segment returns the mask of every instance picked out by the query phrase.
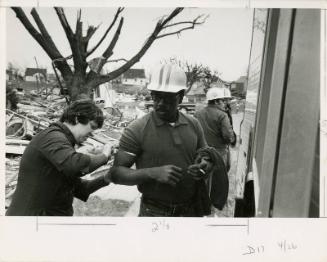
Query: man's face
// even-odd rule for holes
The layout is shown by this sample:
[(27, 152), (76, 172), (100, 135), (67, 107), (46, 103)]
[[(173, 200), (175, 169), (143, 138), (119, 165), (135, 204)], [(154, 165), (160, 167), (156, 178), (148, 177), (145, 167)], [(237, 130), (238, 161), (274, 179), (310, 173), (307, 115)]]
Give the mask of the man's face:
[(88, 124), (84, 124), (77, 122), (72, 131), (72, 132), (77, 143), (80, 144), (84, 142), (88, 137), (92, 135), (92, 132), (98, 128), (98, 127), (97, 123), (93, 120), (91, 121), (89, 121)]
[(217, 99), (217, 104), (220, 109), (225, 110), (226, 110), (227, 100), (223, 99), (219, 99), (218, 101)]
[(165, 121), (172, 122), (176, 121), (177, 114), (178, 110), (178, 106), (180, 102), (181, 98), (181, 94), (180, 94), (165, 92), (152, 91), (151, 94), (152, 98), (154, 102), (154, 109), (159, 118)]

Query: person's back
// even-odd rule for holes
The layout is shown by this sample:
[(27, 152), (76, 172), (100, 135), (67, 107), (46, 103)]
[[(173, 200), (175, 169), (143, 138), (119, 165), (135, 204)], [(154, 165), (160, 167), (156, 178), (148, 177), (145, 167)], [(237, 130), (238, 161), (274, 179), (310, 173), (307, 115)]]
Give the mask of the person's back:
[(199, 121), (203, 129), (205, 136), (207, 142), (209, 146), (215, 147), (222, 157), (226, 165), (227, 169), (229, 169), (229, 145), (235, 143), (236, 138), (228, 114), (224, 110), (226, 106), (226, 102), (224, 94), (224, 89), (220, 88), (213, 87), (208, 90), (207, 95), (208, 105), (204, 108), (197, 111), (194, 115)]
[(225, 112), (221, 110), (214, 105), (209, 105), (204, 108), (196, 112), (194, 115), (199, 121), (203, 129), (205, 136), (208, 145), (214, 147), (218, 150), (223, 150), (227, 149), (233, 138), (233, 133), (228, 116)]

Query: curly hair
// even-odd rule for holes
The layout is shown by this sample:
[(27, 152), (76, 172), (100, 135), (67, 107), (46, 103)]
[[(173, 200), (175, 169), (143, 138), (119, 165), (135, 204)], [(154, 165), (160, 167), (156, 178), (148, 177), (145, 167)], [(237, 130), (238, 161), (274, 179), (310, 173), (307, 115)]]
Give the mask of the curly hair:
[(79, 100), (75, 101), (66, 108), (63, 113), (60, 119), (60, 122), (67, 122), (73, 125), (76, 125), (76, 118), (79, 123), (84, 124), (88, 124), (89, 122), (94, 120), (97, 124), (99, 129), (103, 126), (104, 118), (103, 113), (101, 109), (97, 107), (93, 101), (89, 99), (81, 99), (83, 100)]

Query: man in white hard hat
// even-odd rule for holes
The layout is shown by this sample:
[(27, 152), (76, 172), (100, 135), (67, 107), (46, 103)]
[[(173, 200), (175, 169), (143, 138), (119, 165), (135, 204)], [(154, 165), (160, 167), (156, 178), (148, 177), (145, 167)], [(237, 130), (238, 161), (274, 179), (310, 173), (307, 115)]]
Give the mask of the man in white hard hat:
[[(197, 180), (202, 180), (206, 172), (198, 165), (192, 165), (197, 149), (206, 146), (204, 135), (200, 124), (195, 118), (178, 111), (178, 106), (182, 101), (186, 87), (186, 77), (185, 72), (175, 65), (165, 64), (156, 69), (151, 76), (151, 82), (148, 87), (151, 93), (155, 109), (143, 117), (132, 122), (124, 131), (120, 140), (119, 150), (116, 155), (113, 168), (111, 170), (111, 180), (115, 183), (127, 185), (138, 185), (138, 189), (142, 194), (139, 216), (169, 216), (173, 217), (182, 216), (198, 216), (194, 208)], [(135, 162), (137, 169), (130, 169)]]
[(232, 127), (232, 124), (227, 112), (227, 107), (228, 99), (231, 99), (230, 91), (226, 88), (216, 87), (211, 87), (206, 94), (208, 105), (204, 108), (196, 112), (194, 116), (199, 120), (204, 131), (205, 137), (208, 145), (213, 147), (217, 149), (223, 159), (226, 166), (227, 172), (230, 168), (229, 153), (229, 145), (234, 145), (236, 141), (236, 137)]

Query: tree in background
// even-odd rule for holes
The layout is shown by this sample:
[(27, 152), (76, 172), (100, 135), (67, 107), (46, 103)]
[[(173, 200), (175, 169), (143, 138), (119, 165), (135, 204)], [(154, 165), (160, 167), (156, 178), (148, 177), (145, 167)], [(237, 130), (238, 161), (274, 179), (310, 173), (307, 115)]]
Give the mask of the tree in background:
[(190, 90), (191, 90), (193, 86), (197, 81), (201, 81), (201, 80), (203, 76), (203, 72), (204, 66), (201, 64), (196, 63), (192, 63), (186, 60), (181, 60), (175, 57), (173, 57), (168, 60), (169, 61), (165, 60), (161, 62), (165, 64), (168, 63), (174, 63), (178, 65), (179, 67), (183, 69), (186, 74), (187, 78), (187, 88), (185, 92), (186, 95)]
[[(88, 26), (85, 36), (83, 33), (83, 23), (81, 20), (81, 9), (78, 13), (75, 31), (70, 27), (63, 8), (59, 7), (53, 7), (64, 30), (71, 49), (72, 54), (68, 57), (64, 57), (57, 48), (48, 31), (35, 8), (31, 9), (31, 14), (39, 30), (34, 27), (21, 7), (12, 7), (12, 9), (25, 28), (39, 44), (51, 59), (55, 67), (59, 70), (64, 81), (69, 96), (71, 100), (76, 100), (80, 95), (89, 96), (94, 88), (106, 82), (113, 80), (125, 72), (141, 59), (153, 43), (155, 41), (162, 38), (173, 35), (179, 35), (183, 31), (193, 29), (197, 26), (203, 24), (207, 18), (203, 15), (199, 15), (191, 21), (181, 21), (175, 22), (176, 17), (183, 11), (183, 8), (176, 8), (169, 14), (159, 19), (150, 35), (137, 53), (127, 61), (127, 59), (109, 60), (112, 56), (124, 23), (124, 17), (122, 17), (123, 8), (118, 8), (109, 26), (102, 37), (97, 44), (90, 48), (88, 43), (98, 28), (94, 26)], [(88, 61), (88, 57), (96, 51), (116, 24), (118, 24), (111, 40), (108, 46), (100, 57)], [(106, 74), (101, 74), (102, 67), (109, 61), (117, 61), (119, 60), (124, 61), (123, 65), (113, 71)], [(66, 60), (72, 59), (74, 64), (72, 68)]]
[(202, 82), (204, 84), (205, 88), (204, 92), (206, 92), (212, 83), (219, 81), (224, 82), (224, 81), (219, 78), (220, 74), (217, 70), (213, 70), (208, 66), (204, 66), (203, 64), (199, 63), (193, 63), (186, 60), (181, 60), (175, 57), (169, 59), (169, 61), (163, 61), (163, 63), (171, 62), (175, 63), (180, 67), (183, 69), (186, 74), (187, 78), (187, 90), (185, 91), (186, 95), (193, 87), (194, 83), (198, 82)]
[(212, 70), (208, 67), (204, 67), (203, 70), (203, 74), (202, 81), (205, 87), (205, 93), (209, 89), (213, 82), (214, 83), (220, 81), (225, 82), (219, 78), (220, 74), (217, 70)]
[(19, 99), (17, 95), (16, 90), (12, 85), (6, 85), (6, 108), (11, 110), (16, 111), (17, 109), (17, 105), (19, 101)]

